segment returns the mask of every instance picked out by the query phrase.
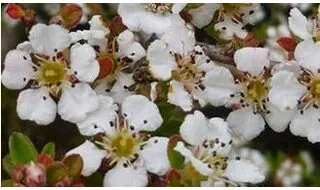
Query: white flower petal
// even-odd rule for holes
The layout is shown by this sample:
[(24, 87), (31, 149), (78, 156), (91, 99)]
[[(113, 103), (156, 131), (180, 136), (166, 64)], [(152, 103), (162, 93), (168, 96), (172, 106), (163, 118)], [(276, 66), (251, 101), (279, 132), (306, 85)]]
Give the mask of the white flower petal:
[(3, 85), (8, 88), (11, 89), (20, 89), (24, 88), (33, 77), (34, 71), (32, 67), (32, 63), (30, 55), (25, 52), (17, 50), (12, 50), (7, 53), (7, 54), (4, 61), (4, 69), (2, 73), (1, 80)]
[(98, 61), (96, 59), (96, 55), (95, 51), (92, 47), (87, 44), (82, 45), (78, 43), (71, 47), (70, 54), (70, 62), (71, 62), (70, 66), (75, 75), (80, 81), (87, 82), (93, 82), (99, 74), (100, 69)]
[(207, 134), (207, 139), (211, 139), (212, 140), (218, 138), (220, 142), (229, 143), (231, 139), (231, 135), (230, 135), (227, 122), (224, 121), (224, 119), (218, 117), (214, 117), (214, 118), (209, 119), (209, 122)]
[(140, 29), (146, 33), (149, 34), (155, 33), (158, 37), (164, 33), (168, 30), (175, 24), (173, 22), (172, 24), (171, 15), (169, 14), (164, 14), (164, 15), (156, 13), (150, 12), (143, 12), (145, 13), (141, 14), (140, 21)]
[(204, 99), (214, 106), (221, 106), (226, 104), (230, 99), (230, 94), (236, 93), (235, 92), (237, 88), (235, 84), (234, 85), (234, 80), (233, 76), (229, 70), (223, 67), (218, 66), (206, 73), (202, 84), (206, 87), (203, 93), (205, 94), (205, 98)]
[(245, 107), (247, 108), (242, 108), (231, 112), (227, 118), (227, 123), (228, 121), (229, 126), (234, 134), (244, 140), (247, 141), (251, 140), (259, 135), (264, 129), (265, 124), (264, 120), (260, 114), (255, 114), (253, 113), (253, 109), (250, 107)]
[(99, 101), (100, 105), (98, 109), (96, 111), (89, 113), (85, 120), (80, 121), (82, 122), (77, 123), (77, 125), (81, 134), (85, 136), (93, 136), (99, 133), (104, 133), (108, 135), (112, 135), (114, 133), (116, 124), (118, 106), (117, 105), (112, 98), (107, 96), (101, 95), (99, 95)]
[(171, 71), (175, 69), (177, 66), (175, 60), (175, 59), (169, 52), (169, 50), (167, 46), (163, 41), (159, 40), (154, 40), (156, 41), (152, 42), (148, 48), (147, 53), (147, 58), (149, 62), (149, 67), (150, 71), (155, 78), (162, 80), (167, 80), (171, 78)]
[(281, 71), (279, 72), (278, 72), (272, 76), (270, 84), (271, 88), (268, 95), (271, 103), (276, 106), (281, 110), (287, 110), (292, 109), (296, 107), (298, 101), (305, 92), (306, 88), (298, 82), (296, 75), (294, 73), (287, 71)]
[(30, 41), (26, 41), (24, 42), (23, 42), (17, 45), (16, 49), (21, 51), (26, 52), (29, 54), (33, 53), (34, 51), (34, 50)]
[(177, 14), (179, 14), (187, 4), (188, 3), (174, 3), (171, 9), (172, 11), (172, 13)]
[(315, 44), (312, 40), (307, 40), (299, 43), (296, 48), (294, 54), (295, 59), (296, 57), (297, 62), (300, 66), (304, 67), (310, 70), (314, 73), (318, 73), (317, 72), (320, 67), (320, 62), (317, 60), (320, 60), (320, 45)]
[(120, 16), (124, 25), (128, 27), (130, 30), (135, 31), (139, 31), (140, 29), (140, 18), (141, 16), (144, 12), (145, 11), (143, 6), (137, 3), (120, 3), (118, 7), (118, 13)]
[(49, 94), (49, 89), (45, 87), (42, 87), (38, 89), (28, 89), (21, 92), (17, 100), (17, 113), (20, 118), (24, 120), (28, 120), (35, 121), (37, 124), (42, 125), (47, 125), (51, 123), (55, 120), (57, 109), (56, 103), (52, 99)]
[(235, 52), (234, 58), (237, 68), (242, 71), (248, 72), (253, 75), (257, 76), (263, 71), (264, 67), (268, 67), (270, 66), (270, 62), (268, 58), (268, 49), (264, 48), (250, 47), (247, 47), (240, 49)]
[(62, 50), (66, 48), (70, 45), (71, 41), (71, 37), (69, 35), (68, 31), (60, 26), (55, 24), (47, 25), (39, 23), (33, 26), (30, 31), (29, 39), (31, 43), (33, 48), (37, 53), (51, 56)]
[(203, 175), (207, 176), (211, 174), (213, 171), (213, 170), (209, 168), (207, 164), (206, 164), (194, 157), (194, 156), (190, 150), (186, 148), (182, 142), (178, 142), (174, 149), (174, 150), (178, 152), (182, 155), (189, 161), (190, 161), (193, 166), (197, 171)]
[(110, 32), (109, 28), (107, 28), (104, 24), (103, 19), (101, 15), (94, 15), (88, 23), (90, 24), (90, 30), (96, 30), (103, 31), (105, 35), (108, 35)]
[(189, 10), (189, 13), (192, 17), (191, 23), (198, 28), (201, 28), (209, 24), (212, 20), (213, 16), (216, 11), (218, 7), (217, 4), (213, 3), (207, 3), (197, 8)]
[(158, 82), (153, 82), (149, 85), (151, 86), (150, 94), (150, 98), (153, 103), (157, 98), (158, 94), (157, 93), (157, 87), (156, 89)]
[(271, 72), (273, 75), (277, 73), (277, 72), (286, 71), (296, 74), (294, 75), (296, 76), (300, 75), (301, 68), (300, 67), (297, 63), (296, 61), (292, 60), (290, 61), (274, 65), (272, 68)]
[(297, 113), (295, 117), (292, 120), (290, 124), (290, 130), (293, 134), (297, 136), (308, 137), (309, 141), (314, 142), (312, 143), (319, 142), (319, 131), (318, 133), (320, 122), (319, 123), (320, 115), (320, 110), (312, 107), (311, 107), (307, 109), (306, 109), (303, 114), (299, 113)]
[(193, 50), (196, 41), (195, 39), (195, 35), (193, 30), (188, 28), (185, 23), (180, 16), (176, 15), (174, 15), (170, 16), (172, 24), (169, 29), (165, 31), (163, 35), (161, 35), (160, 39), (164, 41), (168, 46), (170, 50), (171, 50), (175, 53), (182, 55), (186, 55)]
[(146, 169), (142, 167), (138, 166), (131, 166), (124, 167), (122, 163), (118, 163), (117, 165), (106, 173), (104, 177), (103, 186), (108, 187), (142, 187), (147, 186), (148, 182), (148, 177)]
[(192, 145), (197, 145), (202, 144), (207, 137), (208, 129), (208, 122), (205, 116), (199, 111), (195, 111), (194, 114), (189, 114), (185, 117), (184, 121), (180, 127), (180, 134), (183, 139), (188, 143)]
[(170, 81), (170, 85), (168, 95), (168, 102), (175, 105), (180, 107), (185, 111), (191, 111), (193, 106), (193, 102), (190, 94), (184, 89), (184, 85), (181, 83), (175, 80), (171, 80), (173, 81)]
[(305, 40), (313, 38), (312, 37), (311, 33), (309, 30), (308, 21), (306, 17), (296, 8), (294, 8), (290, 10), (290, 15), (288, 19), (289, 25), (290, 30), (297, 36), (300, 38)]
[(152, 102), (147, 98), (145, 96), (139, 95), (133, 95), (128, 97), (123, 101), (122, 106), (122, 114), (128, 122), (128, 125), (131, 126), (130, 129), (133, 127), (133, 131), (154, 131), (158, 128), (160, 127), (163, 122), (163, 120), (158, 108), (157, 105)]
[(125, 30), (118, 35), (117, 39), (116, 39), (119, 46), (119, 49), (125, 49), (126, 47), (126, 45), (131, 44), (134, 42), (135, 42), (135, 38), (133, 32), (131, 32), (131, 31), (127, 29)]
[(291, 109), (287, 110), (280, 110), (275, 106), (269, 103), (268, 105), (267, 103), (267, 108), (270, 112), (269, 114), (265, 114), (265, 119), (269, 126), (276, 132), (283, 132), (288, 126), (291, 120), (294, 116), (297, 110), (296, 108)]
[(216, 24), (215, 24), (214, 28), (215, 30), (220, 32), (220, 38), (224, 39), (225, 40), (231, 40), (235, 36), (241, 39), (245, 39), (246, 38), (248, 33), (247, 32), (244, 28), (243, 30), (243, 24), (241, 23), (235, 23), (232, 19), (228, 18), (225, 19), (225, 20)]
[(260, 171), (259, 168), (250, 162), (246, 160), (233, 160), (229, 162), (227, 167), (224, 173), (224, 176), (228, 178), (229, 180), (239, 182), (259, 183), (263, 181), (264, 181), (265, 177)]
[(128, 74), (123, 72), (119, 72), (116, 78), (116, 82), (114, 83), (112, 87), (110, 87), (110, 82), (109, 78), (107, 78), (99, 82), (99, 84), (95, 87), (95, 91), (99, 94), (110, 96), (118, 103), (122, 103), (125, 98), (129, 96), (134, 94), (134, 92), (129, 89), (127, 89), (135, 83), (132, 77), (132, 74)]
[(58, 105), (58, 112), (60, 115), (62, 119), (72, 122), (76, 123), (81, 121), (85, 119), (88, 115), (90, 113), (96, 110), (99, 106), (99, 100), (97, 94), (91, 88), (88, 84), (84, 83), (78, 83), (73, 85), (73, 87), (68, 85), (64, 85), (60, 99)]
[(87, 140), (86, 141), (77, 147), (73, 149), (66, 153), (66, 156), (73, 155), (71, 154), (76, 154), (80, 155), (83, 161), (83, 167), (81, 173), (84, 176), (89, 176), (95, 172), (96, 171), (97, 171), (101, 164), (102, 159), (106, 156), (106, 151), (98, 148), (91, 142)]
[(264, 18), (265, 14), (263, 10), (262, 9), (261, 5), (258, 3), (254, 3), (249, 6), (244, 6), (240, 8), (240, 13), (244, 14), (243, 15), (242, 17), (244, 24), (249, 24), (253, 25), (260, 21)]
[(152, 173), (161, 176), (165, 175), (169, 170), (170, 168), (170, 164), (168, 159), (167, 150), (169, 139), (165, 137), (153, 137), (148, 140), (146, 145), (143, 146), (143, 150), (139, 154), (142, 158), (144, 162), (144, 164), (147, 170)]

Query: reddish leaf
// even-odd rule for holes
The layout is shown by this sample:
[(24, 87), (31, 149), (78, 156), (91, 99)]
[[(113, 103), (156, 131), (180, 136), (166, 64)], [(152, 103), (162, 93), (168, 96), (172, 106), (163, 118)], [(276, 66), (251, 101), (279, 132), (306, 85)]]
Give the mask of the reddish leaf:
[(83, 166), (83, 161), (81, 157), (78, 155), (74, 154), (64, 158), (63, 161), (62, 161), (67, 168), (68, 175), (74, 179), (78, 179), (76, 178), (80, 177)]
[(6, 10), (6, 12), (12, 19), (16, 19), (17, 20), (23, 18), (25, 16), (25, 12), (23, 8), (19, 5), (14, 3), (9, 3), (6, 7), (5, 12)]
[(281, 47), (287, 51), (288, 52), (294, 52), (296, 45), (297, 45), (294, 39), (289, 37), (280, 37), (277, 41), (277, 42), (279, 45)]
[(180, 186), (181, 175), (175, 170), (170, 170), (167, 175), (167, 181), (170, 186), (175, 187)]
[(41, 164), (42, 164), (46, 167), (50, 165), (50, 164), (54, 162), (53, 158), (49, 155), (47, 154), (40, 154), (37, 158), (36, 163)]
[(82, 10), (82, 9), (79, 5), (75, 4), (67, 4), (62, 7), (61, 8), (59, 14), (61, 17), (65, 27), (69, 29), (77, 25), (81, 18), (83, 13)]
[(110, 39), (114, 38), (114, 37), (119, 35), (120, 33), (126, 29), (126, 27), (122, 22), (122, 20), (120, 16), (115, 16), (111, 21), (111, 23), (109, 25), (110, 33), (109, 37)]
[(113, 57), (105, 55), (106, 56), (100, 56), (98, 59), (99, 64), (100, 66), (100, 70), (98, 78), (99, 79), (105, 78), (107, 76), (112, 73), (114, 66), (114, 64)]

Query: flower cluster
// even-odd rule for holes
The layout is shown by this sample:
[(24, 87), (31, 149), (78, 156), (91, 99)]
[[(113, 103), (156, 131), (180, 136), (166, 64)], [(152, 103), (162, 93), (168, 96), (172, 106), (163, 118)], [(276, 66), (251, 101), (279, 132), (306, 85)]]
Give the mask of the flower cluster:
[[(85, 139), (83, 143), (65, 153), (66, 159), (71, 156), (79, 155), (82, 159), (81, 176), (88, 177), (99, 171), (103, 176), (103, 186), (145, 186), (159, 184), (166, 186), (243, 186), (247, 184), (257, 184), (264, 181), (269, 170), (267, 162), (259, 151), (245, 148), (244, 145), (260, 135), (267, 125), (275, 132), (280, 133), (289, 128), (293, 135), (305, 137), (312, 143), (320, 143), (320, 6), (317, 16), (311, 19), (306, 18), (297, 8), (291, 8), (288, 18), (281, 18), (283, 25), (271, 27), (267, 30), (268, 40), (264, 43), (259, 43), (250, 28), (265, 18), (266, 14), (261, 4), (181, 4), (152, 3), (148, 4), (119, 4), (117, 8), (118, 15), (111, 20), (106, 20), (102, 14), (87, 15), (83, 5), (74, 4), (60, 5), (54, 10), (51, 6), (46, 6), (52, 17), (48, 24), (37, 22), (33, 11), (16, 4), (8, 4), (6, 10), (10, 17), (23, 23), (28, 29), (28, 40), (21, 43), (7, 53), (3, 62), (2, 83), (6, 88), (20, 91), (17, 101), (16, 112), (20, 119), (32, 121), (39, 125), (48, 125), (57, 120), (57, 114), (64, 120), (76, 125), (79, 132)], [(17, 168), (13, 176), (16, 186), (43, 186), (47, 184), (43, 166), (32, 162)], [(287, 177), (288, 170), (293, 170), (297, 173), (301, 172), (301, 166), (289, 160), (282, 163), (276, 174), (277, 179), (281, 184), (290, 186), (298, 183), (301, 178), (300, 174)], [(162, 135), (158, 131), (171, 127), (165, 115), (172, 110), (162, 110), (163, 104), (181, 112), (183, 116), (178, 123), (177, 133)], [(224, 107), (231, 111), (226, 117), (210, 117), (202, 110), (215, 107)], [(212, 31), (218, 43), (210, 44), (198, 35), (199, 31)], [(77, 27), (84, 23), (88, 25), (84, 28)], [(66, 185), (73, 186), (72, 179)], [(31, 17), (27, 17), (29, 12), (33, 13)], [(25, 180), (20, 182), (25, 175)]]

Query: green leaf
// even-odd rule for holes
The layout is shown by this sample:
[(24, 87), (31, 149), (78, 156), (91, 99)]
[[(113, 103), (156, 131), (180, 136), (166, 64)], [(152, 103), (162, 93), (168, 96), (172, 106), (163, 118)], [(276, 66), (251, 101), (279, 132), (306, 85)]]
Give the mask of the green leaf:
[(83, 162), (82, 158), (78, 155), (75, 155), (75, 154), (64, 158), (63, 161), (63, 162), (67, 168), (68, 173), (69, 177), (71, 177), (75, 179), (79, 177), (80, 177), (82, 168), (83, 168)]
[(8, 154), (3, 158), (2, 163), (3, 169), (9, 174), (11, 174), (11, 170), (15, 167), (15, 164), (13, 163), (11, 158), (9, 154)]
[(67, 168), (63, 163), (59, 162), (55, 162), (47, 167), (46, 171), (47, 183), (49, 186), (53, 186), (58, 182), (68, 177)]
[(174, 150), (174, 148), (179, 141), (182, 141), (182, 138), (180, 136), (176, 135), (175, 135), (171, 137), (170, 136), (169, 141), (167, 151), (169, 161), (172, 168), (177, 169), (182, 169), (184, 166), (184, 162), (185, 158), (178, 152)]
[(160, 128), (156, 130), (153, 134), (159, 136), (167, 136), (178, 135), (180, 126), (184, 120), (186, 113), (179, 107), (173, 105), (166, 102), (159, 102), (161, 103), (157, 103), (159, 109), (164, 121)]
[(55, 156), (55, 144), (52, 142), (48, 143), (42, 148), (42, 149), (41, 153), (50, 155), (54, 160)]
[(13, 181), (11, 180), (4, 180), (2, 181), (1, 182), (1, 186), (4, 187), (13, 187)]
[(30, 139), (26, 136), (21, 133), (14, 132), (10, 137), (9, 140), (9, 151), (10, 157), (11, 159), (14, 164), (27, 164), (31, 162), (31, 161), (35, 161), (36, 158), (38, 154), (36, 149)]

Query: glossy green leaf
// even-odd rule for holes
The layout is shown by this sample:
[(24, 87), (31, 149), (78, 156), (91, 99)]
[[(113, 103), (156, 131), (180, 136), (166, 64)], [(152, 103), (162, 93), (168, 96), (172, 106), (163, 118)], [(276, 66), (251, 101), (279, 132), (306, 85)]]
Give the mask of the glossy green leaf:
[(9, 174), (10, 174), (12, 169), (14, 168), (15, 164), (13, 163), (11, 158), (9, 154), (8, 154), (3, 158), (2, 162), (2, 166), (5, 171)]
[(83, 167), (83, 162), (82, 158), (78, 155), (75, 155), (75, 154), (64, 158), (63, 161), (63, 162), (67, 168), (68, 173), (69, 177), (76, 178), (80, 176), (81, 175), (81, 171)]
[(21, 133), (15, 132), (10, 136), (9, 141), (9, 153), (13, 164), (27, 164), (31, 162), (31, 161), (35, 161), (36, 158), (38, 154), (36, 149), (30, 139), (26, 136)]
[(58, 182), (68, 177), (67, 167), (62, 163), (60, 162), (55, 162), (47, 167), (46, 171), (47, 183), (49, 186), (53, 186)]
[(54, 160), (55, 156), (55, 144), (52, 142), (48, 143), (42, 148), (42, 149), (41, 153), (50, 155)]
[(174, 148), (179, 141), (182, 141), (182, 138), (180, 136), (176, 135), (171, 137), (170, 136), (169, 141), (167, 151), (169, 161), (172, 168), (177, 169), (182, 169), (184, 166), (184, 162), (185, 158), (178, 152), (174, 150)]

